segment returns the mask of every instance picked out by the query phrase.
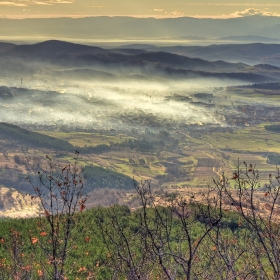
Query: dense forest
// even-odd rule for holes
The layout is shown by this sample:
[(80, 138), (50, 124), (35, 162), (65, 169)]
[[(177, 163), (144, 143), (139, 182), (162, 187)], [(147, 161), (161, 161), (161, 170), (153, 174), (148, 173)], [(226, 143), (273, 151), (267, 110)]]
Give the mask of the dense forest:
[(132, 178), (129, 177), (120, 173), (107, 169), (98, 166), (88, 165), (83, 168), (83, 172), (85, 181), (86, 188), (84, 188), (88, 191), (90, 191), (97, 188), (106, 188), (127, 189), (132, 189), (133, 187), (133, 182)]
[(271, 131), (276, 133), (280, 133), (280, 125), (278, 124), (274, 124), (272, 125), (266, 125), (265, 128), (266, 130)]
[(269, 154), (268, 154), (267, 158), (267, 162), (270, 164), (279, 165), (280, 163), (280, 155), (277, 153), (271, 153)]

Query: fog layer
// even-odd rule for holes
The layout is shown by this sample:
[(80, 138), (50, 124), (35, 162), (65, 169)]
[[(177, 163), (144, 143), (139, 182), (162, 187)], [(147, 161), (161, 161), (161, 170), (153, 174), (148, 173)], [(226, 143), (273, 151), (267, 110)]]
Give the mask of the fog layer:
[[(220, 61), (213, 62), (176, 55), (164, 52), (131, 51), (127, 50), (125, 54), (111, 50), (56, 41), (50, 41), (33, 45), (3, 45), (0, 51), (0, 111), (0, 121), (36, 127), (44, 126), (52, 129), (67, 130), (76, 129), (95, 130), (110, 129), (127, 130), (136, 129), (143, 130), (148, 127), (154, 129), (174, 130), (192, 125), (199, 126), (205, 124), (213, 126), (221, 126), (225, 125), (222, 107), (217, 108), (216, 104), (222, 105), (228, 97), (223, 87), (257, 82), (277, 81), (280, 72), (277, 67), (272, 69), (249, 66), (241, 63), (228, 63)], [(234, 113), (234, 109), (227, 108), (226, 110)]]

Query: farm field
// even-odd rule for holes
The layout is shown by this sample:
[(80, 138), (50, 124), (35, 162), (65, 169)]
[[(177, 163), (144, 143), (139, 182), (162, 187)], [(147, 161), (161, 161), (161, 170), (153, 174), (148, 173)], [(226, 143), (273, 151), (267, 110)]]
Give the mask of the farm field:
[[(180, 153), (176, 153), (161, 151), (158, 153), (145, 153), (137, 151), (110, 151), (106, 153), (98, 155), (81, 155), (80, 164), (85, 165), (91, 164), (114, 170), (139, 180), (150, 180), (156, 184), (160, 183), (167, 187), (179, 186), (180, 188), (190, 186), (204, 186), (210, 182), (211, 178), (219, 176), (224, 172), (229, 179), (239, 160), (241, 160), (256, 165), (261, 175), (261, 183), (267, 182), (268, 174), (275, 170), (275, 165), (267, 163), (266, 153), (280, 153), (280, 145), (279, 134), (267, 131), (264, 127), (266, 123), (257, 126), (238, 129), (231, 133), (220, 133), (216, 132), (204, 135), (198, 138), (186, 136), (181, 139), (179, 144), (180, 148)], [(130, 139), (137, 139), (128, 135), (100, 135), (100, 133), (80, 133), (42, 132), (45, 134), (66, 140), (73, 144), (83, 147), (85, 145), (93, 146), (103, 144), (122, 143)], [(168, 176), (171, 168), (178, 171), (179, 169), (180, 176)], [(158, 179), (165, 176), (165, 180)], [(70, 157), (65, 157), (66, 162)], [(140, 164), (141, 159), (145, 161)]]
[[(91, 147), (96, 147), (99, 145), (111, 145), (111, 149), (101, 153), (80, 153), (78, 161), (79, 165), (84, 167), (90, 165), (97, 166), (123, 174), (138, 181), (150, 180), (155, 185), (169, 188), (200, 187), (206, 186), (212, 179), (220, 176), (224, 173), (230, 179), (238, 161), (238, 160), (247, 162), (256, 165), (261, 175), (260, 177), (261, 183), (267, 182), (268, 175), (275, 170), (275, 165), (267, 163), (267, 153), (280, 153), (280, 145), (279, 134), (268, 131), (264, 128), (265, 124), (261, 124), (254, 127), (248, 127), (235, 130), (233, 133), (223, 132), (215, 132), (201, 135), (197, 137), (181, 134), (179, 145), (175, 148), (167, 148), (164, 143), (152, 151), (140, 151), (135, 148), (130, 148), (127, 146), (113, 146), (115, 145), (128, 143), (129, 140), (138, 140), (131, 135), (120, 134), (112, 135), (102, 132), (81, 132), (39, 131), (39, 133), (57, 138), (62, 139), (70, 143), (78, 149), (86, 146)], [(59, 152), (47, 150), (30, 149), (26, 152), (22, 152), (21, 148), (19, 147), (0, 155), (0, 160), (1, 174), (9, 173), (8, 170), (14, 170), (18, 173), (28, 174), (35, 166), (36, 161), (38, 167), (44, 160), (46, 153), (62, 164), (75, 161), (71, 152)], [(15, 160), (15, 156), (19, 156), (23, 159), (19, 165)]]

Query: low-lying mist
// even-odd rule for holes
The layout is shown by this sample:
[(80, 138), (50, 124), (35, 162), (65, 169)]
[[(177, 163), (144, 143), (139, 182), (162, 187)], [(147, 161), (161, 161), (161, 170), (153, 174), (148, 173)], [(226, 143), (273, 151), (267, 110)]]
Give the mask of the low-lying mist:
[(60, 80), (56, 78), (33, 79), (23, 79), (23, 86), (18, 85), (21, 81), (6, 80), (5, 87), (0, 88), (1, 103), (0, 108), (0, 121), (24, 125), (53, 126), (87, 129), (113, 129), (124, 130), (134, 128), (143, 129), (147, 127), (158, 129), (175, 129), (178, 125), (191, 124), (223, 124), (212, 115), (213, 108), (199, 107), (192, 104), (192, 94), (203, 91), (209, 93), (213, 93), (213, 89), (202, 85), (225, 85), (227, 81), (211, 81), (199, 80), (186, 82), (180, 81), (175, 82), (165, 81), (160, 82), (146, 81), (119, 80), (114, 82), (94, 81)]
[[(274, 77), (261, 75), (257, 70), (246, 72), (247, 67), (242, 64), (230, 64), (222, 62), (211, 62), (172, 55), (164, 52), (135, 55), (124, 55), (103, 49), (57, 41), (49, 41), (37, 45), (15, 46), (9, 46), (7, 50), (0, 52), (0, 108), (0, 121), (27, 126), (32, 125), (34, 129), (40, 129), (43, 125), (47, 129), (68, 131), (73, 129), (96, 130), (113, 130), (125, 131), (133, 129), (143, 130), (149, 128), (156, 130), (172, 130), (183, 129), (191, 125), (202, 126), (200, 125), (221, 126), (226, 125), (222, 110), (235, 111), (229, 106), (225, 109), (217, 104), (222, 105), (228, 97), (224, 87), (244, 84), (249, 84), (260, 79), (274, 81)], [(226, 101), (227, 106), (231, 103)]]

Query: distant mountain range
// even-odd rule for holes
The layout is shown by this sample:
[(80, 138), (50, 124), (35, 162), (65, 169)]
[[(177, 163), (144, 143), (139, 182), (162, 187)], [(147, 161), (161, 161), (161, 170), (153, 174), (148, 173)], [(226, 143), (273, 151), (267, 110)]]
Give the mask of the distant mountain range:
[[(232, 36), (264, 36), (268, 38), (273, 38), (280, 39), (280, 17), (274, 17), (254, 16), (225, 19), (209, 19), (205, 18), (201, 19), (188, 17), (159, 19), (151, 18), (115, 17), (108, 17), (103, 16), (99, 17), (77, 18), (79, 19), (67, 18), (35, 19), (10, 19), (0, 18), (0, 36), (32, 36), (38, 38), (69, 38), (92, 39), (143, 39), (178, 38), (190, 40), (200, 40), (204, 38), (218, 38)], [(261, 38), (255, 37), (256, 40), (262, 39)]]
[(249, 35), (245, 36), (230, 36), (219, 38), (217, 39), (219, 40), (232, 41), (239, 42), (237, 41), (252, 42), (279, 42), (280, 40), (280, 39), (275, 38), (271, 38), (262, 36), (258, 36)]
[[(214, 53), (228, 55), (232, 52), (237, 53), (245, 58), (267, 54), (274, 55), (280, 54), (280, 45), (238, 45), (199, 47), (173, 47), (159, 48), (148, 45), (147, 50), (135, 49), (138, 45), (117, 49), (106, 49), (71, 43), (60, 41), (52, 40), (40, 43), (28, 45), (17, 45), (0, 43), (0, 74), (3, 76), (8, 75), (25, 75), (46, 74), (66, 79), (101, 79), (112, 80), (125, 77), (135, 78), (140, 77), (149, 79), (153, 77), (160, 78), (180, 79), (201, 78), (229, 79), (250, 82), (264, 82), (275, 81), (280, 78), (280, 68), (261, 65), (251, 66), (244, 63), (230, 63), (219, 60), (210, 62), (204, 59), (185, 56), (186, 52), (193, 56), (202, 56), (207, 54), (213, 59)], [(176, 53), (184, 54), (180, 55)]]
[(219, 45), (215, 44), (207, 46), (173, 46), (163, 47), (147, 44), (148, 45), (140, 44), (142, 45), (135, 44), (120, 46), (119, 49), (137, 49), (138, 53), (140, 46), (143, 50), (152, 52), (161, 51), (167, 52), (171, 53), (195, 58), (199, 57), (199, 58), (211, 61), (223, 60), (224, 61), (236, 63), (239, 62), (250, 64), (269, 64), (277, 66), (280, 66), (280, 44), (273, 44), (253, 43), (248, 44), (221, 44)]

